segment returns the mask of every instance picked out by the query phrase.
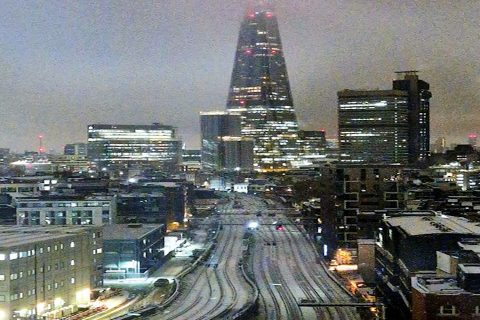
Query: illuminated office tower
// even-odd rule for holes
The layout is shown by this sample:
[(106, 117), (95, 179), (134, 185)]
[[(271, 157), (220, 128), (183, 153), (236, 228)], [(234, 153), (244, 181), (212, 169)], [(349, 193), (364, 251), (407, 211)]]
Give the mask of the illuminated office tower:
[(181, 142), (176, 136), (176, 132), (174, 127), (155, 123), (151, 125), (116, 125), (94, 124), (88, 126), (88, 155), (91, 161), (95, 162), (101, 166), (112, 166), (147, 165), (161, 168), (166, 171), (174, 171), (180, 159), (181, 146)]
[(391, 90), (359, 91), (345, 90), (338, 93), (339, 135), (340, 159), (343, 163), (360, 164), (408, 164), (408, 135), (409, 131), (408, 112), (408, 93), (404, 91)]
[(290, 162), (296, 159), (298, 155), (296, 140), (298, 128), (289, 81), (276, 15), (271, 5), (266, 0), (248, 10), (241, 25), (227, 103), (227, 110), (241, 113), (242, 119), (242, 135), (254, 139), (254, 164), (255, 170), (265, 172), (286, 171), (290, 166)]

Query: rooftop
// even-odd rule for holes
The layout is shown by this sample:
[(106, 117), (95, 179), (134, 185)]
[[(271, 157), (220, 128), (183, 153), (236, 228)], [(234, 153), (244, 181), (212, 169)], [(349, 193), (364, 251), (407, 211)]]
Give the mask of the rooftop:
[(164, 225), (158, 224), (114, 224), (110, 225), (104, 225), (104, 240), (138, 240), (143, 238), (150, 233), (159, 229)]
[(434, 234), (463, 234), (467, 235), (480, 236), (480, 223), (471, 222), (465, 218), (442, 215), (410, 215), (408, 216), (400, 216), (387, 218), (386, 223), (391, 226), (401, 228), (407, 235), (414, 236), (418, 236)]
[(466, 291), (459, 287), (455, 278), (449, 277), (441, 277), (434, 275), (423, 275), (423, 276), (412, 277), (412, 287), (419, 291), (423, 293), (448, 293), (457, 294)]
[(464, 273), (469, 274), (480, 274), (480, 264), (473, 263), (469, 263), (467, 264), (459, 264), (458, 266), (460, 270)]
[(0, 226), (0, 248), (8, 248), (31, 244), (39, 242), (70, 237), (73, 234), (80, 234), (97, 228), (90, 226)]

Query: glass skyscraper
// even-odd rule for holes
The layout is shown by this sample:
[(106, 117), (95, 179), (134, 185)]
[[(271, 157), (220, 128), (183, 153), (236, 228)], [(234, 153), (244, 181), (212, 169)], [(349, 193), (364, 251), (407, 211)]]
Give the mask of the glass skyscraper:
[(284, 56), (276, 15), (271, 5), (265, 1), (258, 5), (248, 9), (241, 26), (232, 75), (227, 104), (227, 109), (241, 114), (242, 120), (242, 136), (254, 138), (254, 166), (257, 171), (272, 172), (288, 170), (291, 161), (297, 159), (297, 135), (298, 129)]

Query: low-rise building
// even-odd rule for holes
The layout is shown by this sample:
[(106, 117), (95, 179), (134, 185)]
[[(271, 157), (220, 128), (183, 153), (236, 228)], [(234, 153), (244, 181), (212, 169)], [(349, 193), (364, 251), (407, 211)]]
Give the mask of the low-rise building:
[(120, 224), (108, 225), (104, 227), (104, 255), (105, 279), (115, 279), (138, 278), (146, 277), (157, 267), (162, 263), (163, 255), (165, 229), (164, 225), (121, 224)]
[(98, 227), (71, 226), (67, 227), (39, 226), (34, 227), (16, 226), (0, 226), (0, 319), (58, 319), (77, 310), (78, 306), (88, 305), (90, 301), (90, 290), (102, 284), (101, 270), (102, 258), (102, 229)]
[(17, 225), (101, 225), (115, 222), (116, 212), (116, 197), (112, 196), (91, 196), (87, 197), (79, 196), (39, 196), (41, 197), (21, 198), (17, 198)]
[(437, 251), (449, 251), (458, 250), (460, 241), (465, 238), (480, 239), (480, 226), (476, 223), (463, 218), (435, 214), (434, 212), (419, 212), (413, 213), (405, 212), (401, 214), (384, 219), (379, 230), (379, 240), (376, 247), (376, 273), (377, 289), (387, 305), (387, 315), (393, 316), (397, 319), (411, 319), (412, 303), (411, 299), (412, 285), (411, 278), (420, 273), (429, 272), (435, 272), (437, 268)]

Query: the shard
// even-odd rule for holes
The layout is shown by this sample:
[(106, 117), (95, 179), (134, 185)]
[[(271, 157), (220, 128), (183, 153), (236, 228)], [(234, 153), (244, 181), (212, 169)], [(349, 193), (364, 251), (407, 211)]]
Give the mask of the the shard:
[(255, 170), (263, 172), (281, 172), (289, 169), (291, 161), (297, 159), (297, 136), (298, 128), (282, 45), (276, 15), (271, 4), (265, 1), (248, 9), (241, 25), (227, 104), (227, 110), (242, 113), (242, 135), (253, 138), (255, 142), (254, 159)]

